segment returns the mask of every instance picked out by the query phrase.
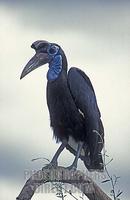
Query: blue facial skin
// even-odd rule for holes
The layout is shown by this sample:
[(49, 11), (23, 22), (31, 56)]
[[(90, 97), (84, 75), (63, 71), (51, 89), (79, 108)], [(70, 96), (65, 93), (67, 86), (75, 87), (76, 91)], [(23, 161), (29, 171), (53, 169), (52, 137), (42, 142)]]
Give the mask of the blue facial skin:
[(49, 81), (53, 81), (58, 78), (59, 75), (62, 70), (62, 56), (60, 55), (55, 55), (52, 60), (49, 64), (49, 69), (47, 75), (48, 82)]

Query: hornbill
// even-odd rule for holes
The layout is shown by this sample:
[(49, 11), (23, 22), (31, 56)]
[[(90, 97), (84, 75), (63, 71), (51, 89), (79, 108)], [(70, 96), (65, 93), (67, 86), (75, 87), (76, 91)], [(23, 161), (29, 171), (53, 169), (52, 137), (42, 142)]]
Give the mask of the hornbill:
[(104, 141), (104, 130), (103, 125), (101, 119), (101, 115), (98, 107), (96, 98), (94, 90), (91, 82), (88, 76), (84, 72), (79, 69), (75, 67), (70, 68), (67, 72), (68, 63), (67, 65), (67, 59), (64, 52), (60, 46), (54, 43), (42, 40), (39, 40), (34, 42), (31, 46), (37, 53), (29, 60), (22, 72), (20, 79), (21, 79), (35, 69), (47, 63), (49, 64), (49, 69), (47, 73), (47, 103), (50, 115), (50, 126), (52, 127), (54, 136), (57, 142), (62, 142), (59, 148), (52, 159), (51, 164), (55, 166), (57, 165), (57, 160), (60, 154), (63, 150), (65, 148), (75, 155), (75, 158), (72, 164), (67, 168), (72, 169), (76, 169), (77, 167), (78, 158), (82, 159), (85, 165), (88, 170), (94, 170), (103, 171), (104, 167), (103, 165), (103, 161), (101, 152), (103, 147)]

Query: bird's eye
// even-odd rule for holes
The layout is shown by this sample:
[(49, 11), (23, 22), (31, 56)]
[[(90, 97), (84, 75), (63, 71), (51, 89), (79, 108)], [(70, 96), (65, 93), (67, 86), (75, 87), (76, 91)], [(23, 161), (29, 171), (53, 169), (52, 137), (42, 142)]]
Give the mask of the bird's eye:
[(59, 47), (54, 45), (52, 46), (48, 49), (48, 53), (51, 55), (56, 55), (58, 53), (59, 49)]

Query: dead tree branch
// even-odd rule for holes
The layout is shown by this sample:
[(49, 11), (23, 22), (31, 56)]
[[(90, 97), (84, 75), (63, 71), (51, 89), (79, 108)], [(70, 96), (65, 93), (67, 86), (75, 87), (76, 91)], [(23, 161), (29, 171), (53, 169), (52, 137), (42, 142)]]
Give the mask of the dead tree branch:
[(107, 196), (97, 184), (90, 178), (85, 174), (82, 172), (78, 170), (74, 171), (71, 171), (63, 167), (51, 168), (44, 167), (43, 169), (38, 171), (29, 178), (25, 184), (19, 195), (16, 199), (19, 200), (30, 200), (38, 187), (43, 184), (47, 183), (48, 182), (58, 182), (67, 183), (72, 185), (76, 187), (82, 191), (89, 199), (90, 200), (112, 200), (111, 198)]

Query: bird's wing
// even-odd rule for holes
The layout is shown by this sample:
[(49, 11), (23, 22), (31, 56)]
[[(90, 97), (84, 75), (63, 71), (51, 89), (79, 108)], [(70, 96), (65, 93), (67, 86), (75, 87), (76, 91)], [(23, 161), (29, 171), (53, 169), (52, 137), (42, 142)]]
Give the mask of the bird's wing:
[[(77, 68), (71, 67), (68, 73), (68, 86), (70, 90), (72, 96), (76, 105), (79, 110), (80, 113), (84, 116), (86, 127), (86, 135), (89, 134), (88, 138), (89, 145), (90, 147), (93, 146), (91, 150), (90, 150), (95, 156), (95, 152), (101, 152), (103, 145), (103, 138), (102, 140), (102, 144), (99, 144), (99, 133), (101, 138), (102, 137), (104, 136), (104, 131), (101, 119), (100, 120), (101, 115), (98, 107), (95, 93), (91, 82), (89, 78), (84, 72)], [(71, 145), (71, 143), (68, 145), (73, 148), (74, 145)], [(80, 154), (80, 158), (83, 159), (84, 161), (84, 156), (81, 158), (82, 157)], [(87, 141), (86, 144), (88, 146)], [(88, 152), (88, 147), (87, 149)]]
[(89, 78), (84, 72), (77, 68), (73, 67), (69, 69), (68, 76), (68, 85), (72, 96), (74, 100), (76, 105), (85, 116), (85, 117), (90, 116), (95, 116), (98, 118), (100, 118), (100, 112), (98, 107), (96, 98), (94, 90), (91, 82)]

